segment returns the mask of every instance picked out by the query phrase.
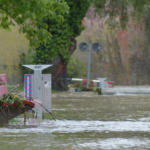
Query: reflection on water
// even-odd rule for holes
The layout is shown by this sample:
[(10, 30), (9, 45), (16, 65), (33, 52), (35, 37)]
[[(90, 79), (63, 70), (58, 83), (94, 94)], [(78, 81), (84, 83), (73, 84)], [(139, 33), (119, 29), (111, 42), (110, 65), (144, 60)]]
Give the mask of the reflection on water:
[[(0, 150), (14, 150), (18, 149), (25, 150), (51, 150), (105, 150), (116, 149), (120, 150), (133, 149), (140, 150), (149, 149), (150, 145), (150, 114), (149, 110), (150, 102), (148, 95), (128, 95), (100, 96), (93, 93), (60, 93), (56, 94), (53, 94), (53, 113), (57, 121), (49, 120), (43, 120), (37, 128), (21, 129), (16, 129), (0, 128)], [(39, 123), (34, 120), (29, 118), (28, 123), (30, 125), (35, 125)]]

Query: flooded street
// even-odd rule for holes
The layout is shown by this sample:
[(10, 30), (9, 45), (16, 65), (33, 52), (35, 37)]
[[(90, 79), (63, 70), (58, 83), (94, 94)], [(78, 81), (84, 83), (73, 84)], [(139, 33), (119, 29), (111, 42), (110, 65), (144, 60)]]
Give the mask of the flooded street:
[[(56, 121), (52, 120), (43, 120), (38, 128), (20, 129), (16, 129), (0, 128), (0, 150), (42, 150), (146, 150), (150, 149), (150, 95), (112, 95), (102, 96), (95, 94), (91, 92), (87, 93), (68, 93), (64, 92), (62, 93), (53, 94), (52, 99), (52, 112), (56, 119)], [(34, 119), (29, 119), (27, 123), (31, 125), (35, 123)]]

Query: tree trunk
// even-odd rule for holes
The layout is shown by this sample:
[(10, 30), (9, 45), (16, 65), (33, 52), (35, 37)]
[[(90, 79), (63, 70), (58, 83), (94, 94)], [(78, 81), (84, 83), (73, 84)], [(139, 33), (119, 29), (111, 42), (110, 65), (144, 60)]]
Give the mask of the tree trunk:
[[(67, 75), (67, 63), (64, 63), (64, 62), (61, 56), (59, 56), (51, 63), (53, 64), (52, 71), (52, 88), (55, 90), (61, 90), (65, 91), (64, 90), (66, 91), (68, 89), (67, 84), (67, 79), (66, 81)], [(72, 55), (76, 48), (76, 42), (75, 38), (72, 38), (72, 42), (75, 43), (69, 47), (70, 54)]]

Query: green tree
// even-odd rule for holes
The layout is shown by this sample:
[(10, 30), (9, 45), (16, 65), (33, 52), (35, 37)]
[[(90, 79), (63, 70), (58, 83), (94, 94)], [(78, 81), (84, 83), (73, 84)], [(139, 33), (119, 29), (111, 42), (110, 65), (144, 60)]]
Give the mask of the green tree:
[[(41, 43), (39, 47), (35, 49), (36, 55), (34, 61), (34, 63), (41, 64), (45, 64), (52, 63), (53, 67), (50, 68), (52, 72), (53, 76), (53, 80), (52, 85), (53, 83), (53, 88), (59, 90), (63, 89), (64, 86), (60, 87), (60, 85), (65, 84), (65, 80), (67, 72), (66, 73), (67, 68), (67, 64), (69, 60), (71, 55), (74, 51), (76, 47), (76, 42), (75, 37), (77, 37), (84, 29), (84, 28), (81, 23), (82, 19), (84, 18), (87, 11), (91, 3), (87, 3), (87, 0), (79, 0), (77, 1), (65, 0), (67, 3), (70, 9), (69, 8), (69, 13), (64, 16), (64, 18), (63, 22), (59, 22), (54, 18), (50, 18), (49, 16), (43, 19), (43, 23), (49, 24), (48, 25), (48, 31), (52, 34), (52, 38), (48, 40), (44, 43)], [(61, 84), (59, 83), (61, 80)]]
[(62, 0), (14, 0), (0, 0), (0, 20), (1, 20), (0, 24), (0, 28), (7, 29), (5, 30), (10, 30), (10, 26), (18, 24), (20, 27), (19, 32), (22, 32), (26, 34), (26, 38), (30, 41), (30, 46), (37, 47), (41, 42), (45, 42), (46, 40), (51, 38), (51, 34), (48, 30), (47, 32), (48, 25), (44, 22), (42, 22), (43, 18), (48, 16), (50, 18), (55, 18), (55, 20), (59, 21), (63, 20), (63, 15), (67, 13), (69, 9), (69, 8), (66, 2)]
[(84, 76), (86, 76), (86, 73), (85, 72), (87, 71), (87, 67), (86, 67), (82, 65), (81, 66), (82, 62), (77, 59), (70, 59), (67, 66), (67, 75), (69, 75), (69, 77), (74, 78), (78, 78)]
[(43, 23), (46, 23), (48, 26), (48, 30), (52, 35), (53, 38), (49, 39), (48, 39), (46, 43), (41, 43), (41, 45), (37, 48), (35, 49), (37, 56), (35, 59), (35, 62), (38, 63), (48, 63), (51, 61), (52, 61), (60, 55), (63, 59), (63, 60), (66, 64), (69, 60), (71, 55), (69, 49), (71, 45), (74, 45), (75, 37), (79, 35), (81, 35), (80, 34), (84, 28), (81, 23), (81, 22), (87, 11), (90, 5), (88, 4), (86, 0), (81, 0), (74, 2), (76, 1), (65, 0), (70, 8), (69, 11), (69, 13), (64, 16), (64, 19), (62, 23), (62, 21), (58, 22), (56, 18), (47, 17), (43, 19)]

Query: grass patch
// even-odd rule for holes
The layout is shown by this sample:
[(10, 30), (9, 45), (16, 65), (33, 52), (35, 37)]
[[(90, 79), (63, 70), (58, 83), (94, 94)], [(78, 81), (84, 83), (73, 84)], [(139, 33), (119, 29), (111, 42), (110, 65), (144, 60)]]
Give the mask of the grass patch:
[(9, 123), (17, 123), (18, 121), (17, 120), (13, 118), (14, 119), (9, 120)]
[[(24, 84), (19, 84), (18, 91), (19, 92), (23, 92), (24, 90)], [(7, 84), (8, 91), (9, 91), (14, 87), (17, 85), (11, 85)]]
[(58, 93), (63, 91), (53, 90), (52, 89), (52, 93)]
[[(43, 119), (45, 119), (54, 120), (52, 116), (48, 113), (43, 113)], [(54, 115), (54, 117), (55, 117), (55, 116)]]
[[(24, 92), (24, 84), (22, 83), (23, 84), (19, 84), (18, 91), (19, 92)], [(17, 85), (11, 85), (7, 84), (8, 91), (9, 91), (14, 87)], [(52, 93), (58, 93), (63, 91), (53, 90), (52, 89)]]

